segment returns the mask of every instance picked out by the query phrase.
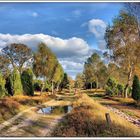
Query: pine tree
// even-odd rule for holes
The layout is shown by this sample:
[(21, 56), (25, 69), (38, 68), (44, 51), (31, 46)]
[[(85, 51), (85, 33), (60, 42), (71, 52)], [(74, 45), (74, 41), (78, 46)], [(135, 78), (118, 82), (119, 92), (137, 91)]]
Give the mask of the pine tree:
[(14, 69), (11, 76), (12, 86), (14, 95), (22, 95), (23, 94), (23, 90), (21, 80), (20, 74), (18, 70), (16, 69)]
[(1, 73), (0, 74), (0, 98), (4, 97), (6, 93), (5, 86), (5, 81)]
[(5, 89), (6, 89), (8, 94), (12, 96), (14, 95), (13, 88), (12, 83), (13, 85), (12, 78), (11, 74), (10, 73), (6, 79)]
[(34, 94), (33, 81), (33, 73), (31, 69), (26, 69), (28, 70), (24, 70), (21, 76), (21, 79), (23, 88), (24, 94), (31, 96), (35, 95)]
[(140, 101), (140, 86), (139, 79), (137, 75), (135, 75), (133, 80), (132, 91), (132, 98), (138, 102)]

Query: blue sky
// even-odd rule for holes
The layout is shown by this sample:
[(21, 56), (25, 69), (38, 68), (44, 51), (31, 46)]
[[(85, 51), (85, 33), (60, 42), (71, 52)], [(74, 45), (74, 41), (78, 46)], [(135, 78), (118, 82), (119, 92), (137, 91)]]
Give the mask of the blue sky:
[[(29, 47), (34, 48), (37, 42), (44, 39), (48, 41), (47, 44), (55, 52), (62, 64), (65, 70), (73, 77), (75, 77), (76, 73), (82, 71), (83, 59), (89, 56), (92, 52), (97, 50), (102, 52), (102, 48), (105, 44), (103, 37), (104, 30), (108, 24), (111, 24), (113, 18), (118, 15), (119, 12), (123, 5), (123, 3), (0, 3), (0, 46), (1, 48), (8, 43), (16, 42), (17, 40), (23, 42), (28, 43)], [(79, 52), (81, 48), (81, 53)], [(68, 63), (72, 65), (68, 65)]]

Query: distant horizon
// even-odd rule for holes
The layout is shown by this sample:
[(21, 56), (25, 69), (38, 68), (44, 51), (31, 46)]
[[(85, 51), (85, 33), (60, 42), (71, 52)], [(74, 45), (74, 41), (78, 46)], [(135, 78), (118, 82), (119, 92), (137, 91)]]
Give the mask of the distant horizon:
[(104, 35), (105, 29), (107, 25), (112, 23), (113, 18), (118, 15), (124, 3), (110, 3), (106, 2), (98, 3), (84, 3), (80, 2), (76, 3), (42, 3), (20, 3), (0, 3), (0, 13), (1, 17), (0, 22), (0, 48), (4, 47), (10, 43), (22, 43), (27, 45), (33, 49), (36, 47), (39, 42), (44, 42), (47, 46), (51, 48), (58, 58), (64, 69), (74, 80), (76, 74), (82, 72), (83, 64), (88, 57), (94, 52), (101, 54), (105, 49), (106, 44), (104, 39)]

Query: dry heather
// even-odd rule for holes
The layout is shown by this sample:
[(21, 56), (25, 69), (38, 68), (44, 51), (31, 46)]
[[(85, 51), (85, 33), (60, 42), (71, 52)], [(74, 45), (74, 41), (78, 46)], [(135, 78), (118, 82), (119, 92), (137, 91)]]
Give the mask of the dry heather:
[[(73, 136), (71, 137), (77, 136), (82, 137), (86, 136), (93, 137), (119, 137), (130, 136), (128, 137), (135, 136), (140, 136), (140, 132), (139, 128), (125, 120), (125, 119), (120, 118), (119, 116), (111, 112), (105, 107), (100, 104), (89, 97), (87, 95), (83, 94), (75, 103), (74, 101), (73, 107), (74, 107), (73, 111), (65, 116), (61, 123), (59, 123), (52, 134), (52, 136)], [(109, 113), (112, 121), (110, 126), (108, 126), (106, 121), (105, 114), (105, 113)]]
[(47, 99), (49, 99), (47, 94), (42, 94), (44, 95), (39, 96), (41, 95), (34, 96), (30, 97), (32, 96), (20, 96), (22, 95), (18, 96), (11, 97), (11, 99), (23, 105), (30, 105), (28, 106), (32, 105), (30, 106), (41, 104), (47, 101), (49, 100)]
[(35, 96), (31, 97), (27, 96), (20, 96), (22, 95), (18, 96), (10, 97), (6, 97), (2, 99), (0, 99), (0, 123), (1, 123), (6, 120), (9, 119), (20, 112), (21, 111), (25, 110), (23, 109), (27, 109), (31, 106), (41, 105), (43, 103), (49, 100), (50, 98), (49, 99), (48, 95), (44, 94), (40, 96)]

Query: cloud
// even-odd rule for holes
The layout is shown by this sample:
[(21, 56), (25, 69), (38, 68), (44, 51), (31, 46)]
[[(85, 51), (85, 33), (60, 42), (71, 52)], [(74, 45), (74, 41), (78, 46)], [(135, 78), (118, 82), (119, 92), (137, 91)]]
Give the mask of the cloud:
[(38, 17), (39, 16), (37, 12), (33, 12), (32, 15), (34, 17)]
[(89, 44), (88, 46), (87, 42), (80, 38), (74, 37), (67, 39), (63, 39), (56, 37), (54, 37), (49, 35), (41, 34), (33, 34), (35, 35), (30, 34), (18, 35), (4, 34), (0, 34), (0, 48), (4, 47), (9, 44), (14, 43), (23, 43), (27, 45), (35, 51), (39, 43), (43, 42), (55, 52), (57, 56), (61, 58), (65, 57), (80, 56), (82, 55), (83, 56), (87, 55), (89, 53), (90, 49)]
[(57, 56), (65, 71), (73, 77), (75, 77), (75, 75), (83, 70), (83, 65), (87, 57), (88, 57), (96, 50), (91, 49), (87, 42), (80, 38), (74, 37), (67, 39), (62, 39), (57, 37), (49, 36), (51, 35), (39, 34), (28, 34), (18, 35), (4, 34), (0, 34), (0, 49), (12, 43), (22, 43), (27, 45), (35, 52), (39, 43), (44, 42)]
[(73, 58), (70, 62), (70, 60), (60, 60), (60, 62), (63, 66), (64, 68), (70, 70), (70, 71), (73, 70), (71, 71), (76, 70), (77, 71), (78, 69), (78, 71), (82, 69), (83, 67), (82, 63), (78, 62), (71, 61), (73, 60)]
[(79, 17), (80, 17), (82, 13), (81, 10), (74, 10), (73, 12), (74, 16)]
[(93, 19), (88, 22), (89, 24), (88, 23), (89, 31), (94, 34), (96, 38), (103, 38), (106, 27), (106, 23), (102, 20), (98, 19)]
[(89, 21), (88, 22), (88, 26), (89, 32), (93, 34), (95, 37), (96, 38), (99, 49), (105, 49), (106, 43), (104, 39), (104, 36), (107, 24), (106, 26), (106, 24), (103, 20), (99, 19), (93, 19)]
[(81, 24), (81, 27), (84, 27), (88, 25), (88, 24), (89, 23), (85, 22)]

